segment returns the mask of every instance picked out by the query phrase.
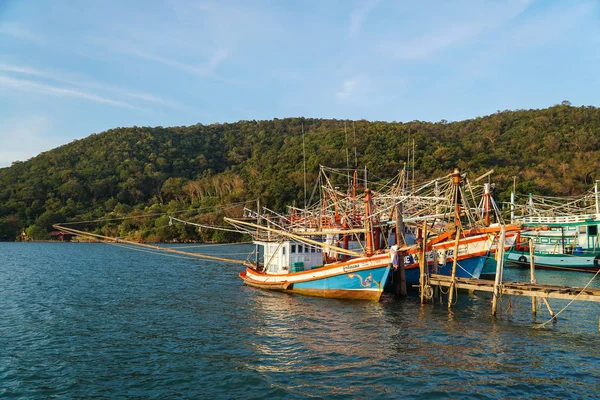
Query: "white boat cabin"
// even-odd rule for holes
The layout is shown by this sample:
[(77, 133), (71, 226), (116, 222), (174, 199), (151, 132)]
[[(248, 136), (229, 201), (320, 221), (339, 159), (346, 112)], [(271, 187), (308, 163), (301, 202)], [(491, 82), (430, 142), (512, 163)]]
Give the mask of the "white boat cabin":
[(323, 265), (323, 259), (322, 250), (320, 247), (289, 240), (279, 242), (267, 241), (255, 241), (254, 243), (259, 247), (262, 258), (262, 263), (264, 266), (264, 272), (270, 274), (284, 274), (298, 272), (315, 268)]

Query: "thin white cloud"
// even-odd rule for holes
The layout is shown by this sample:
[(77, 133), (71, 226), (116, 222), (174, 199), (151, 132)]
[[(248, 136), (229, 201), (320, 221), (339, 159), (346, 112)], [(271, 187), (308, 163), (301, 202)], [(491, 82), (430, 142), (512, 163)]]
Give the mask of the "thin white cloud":
[[(448, 49), (464, 46), (501, 27), (520, 15), (526, 10), (532, 0), (516, 0), (511, 2), (493, 3), (484, 3), (467, 1), (452, 3), (443, 3), (436, 15), (432, 15), (429, 24), (425, 23), (413, 36), (409, 31), (404, 39), (384, 42), (378, 46), (381, 51), (387, 55), (397, 59), (412, 60), (421, 60), (431, 58)], [(447, 10), (443, 7), (453, 7)]]
[(11, 88), (22, 91), (26, 91), (63, 97), (70, 97), (77, 98), (124, 108), (135, 109), (139, 109), (139, 108), (125, 102), (108, 98), (85, 92), (80, 90), (69, 88), (53, 86), (33, 81), (22, 79), (17, 79), (6, 76), (0, 76), (0, 86)]
[(48, 43), (46, 39), (41, 36), (36, 34), (29, 30), (18, 24), (5, 22), (5, 23), (0, 24), (0, 35), (5, 36), (10, 36), (14, 38), (22, 40), (33, 43), (39, 46), (43, 46)]
[(357, 78), (353, 78), (347, 80), (343, 82), (340, 89), (336, 94), (337, 98), (343, 100), (350, 98), (353, 94), (357, 86), (358, 80)]
[(183, 108), (183, 106), (147, 93), (124, 90), (111, 85), (108, 85), (93, 81), (80, 79), (76, 77), (66, 76), (60, 73), (43, 71), (26, 66), (6, 64), (0, 64), (0, 71), (4, 71), (10, 73), (28, 75), (46, 79), (55, 82), (63, 83), (79, 89), (81, 88), (98, 89), (101, 91), (111, 92), (121, 97), (127, 97), (168, 106), (175, 108)]
[(480, 27), (476, 25), (471, 25), (461, 24), (447, 27), (442, 31), (424, 35), (422, 37), (403, 43), (397, 43), (392, 46), (388, 45), (383, 47), (387, 52), (395, 58), (409, 60), (424, 59), (434, 55), (443, 50), (454, 45), (458, 45), (475, 36), (476, 33), (480, 31)]
[(164, 65), (170, 68), (190, 73), (198, 76), (216, 81), (232, 84), (243, 85), (241, 82), (234, 80), (220, 77), (216, 75), (216, 71), (223, 61), (227, 59), (230, 54), (230, 49), (226, 47), (219, 47), (214, 50), (204, 62), (197, 64), (181, 61), (173, 56), (164, 56), (154, 51), (143, 49), (148, 46), (141, 44), (128, 43), (121, 39), (113, 39), (92, 37), (87, 39), (92, 43), (103, 47), (115, 53), (128, 57), (134, 57)]
[(230, 50), (223, 48), (217, 49), (205, 65), (195, 65), (179, 61), (174, 59), (161, 56), (147, 51), (139, 50), (132, 48), (122, 48), (124, 54), (128, 54), (149, 60), (154, 61), (173, 68), (188, 72), (204, 77), (211, 77), (218, 66), (226, 57)]
[(362, 26), (370, 13), (380, 2), (380, 0), (366, 0), (361, 2), (359, 6), (352, 10), (350, 17), (349, 33), (350, 37), (358, 35)]

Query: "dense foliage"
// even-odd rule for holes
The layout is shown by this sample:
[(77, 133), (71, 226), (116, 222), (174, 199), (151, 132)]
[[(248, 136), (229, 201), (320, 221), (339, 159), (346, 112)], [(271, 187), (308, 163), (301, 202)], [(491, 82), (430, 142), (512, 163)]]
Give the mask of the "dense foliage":
[[(424, 178), (445, 174), (457, 166), (476, 174), (495, 168), (494, 180), (499, 190), (497, 197), (506, 198), (516, 176), (517, 192), (561, 195), (577, 194), (586, 191), (600, 175), (600, 144), (597, 132), (600, 127), (600, 110), (594, 107), (577, 107), (558, 105), (548, 109), (508, 111), (466, 121), (433, 123), (416, 121), (404, 123), (293, 118), (168, 128), (135, 127), (114, 129), (73, 142), (0, 170), (0, 240), (13, 240), (23, 229), (31, 238), (44, 239), (54, 223), (75, 220), (83, 221), (111, 217), (116, 219), (94, 229), (116, 236), (134, 233), (137, 240), (161, 241), (180, 239), (225, 240), (223, 232), (198, 232), (189, 226), (169, 225), (164, 213), (189, 210), (186, 216), (212, 224), (220, 215), (198, 211), (221, 205), (259, 198), (273, 210), (295, 202), (301, 206), (304, 194), (303, 141), (309, 182), (314, 181), (320, 164), (335, 167), (346, 167), (349, 153), (350, 164), (354, 164), (354, 147), (358, 166), (365, 166), (376, 176), (391, 176), (401, 169), (414, 140), (416, 150), (415, 169), (417, 177)], [(152, 213), (153, 217), (118, 219), (127, 216), (143, 216)]]

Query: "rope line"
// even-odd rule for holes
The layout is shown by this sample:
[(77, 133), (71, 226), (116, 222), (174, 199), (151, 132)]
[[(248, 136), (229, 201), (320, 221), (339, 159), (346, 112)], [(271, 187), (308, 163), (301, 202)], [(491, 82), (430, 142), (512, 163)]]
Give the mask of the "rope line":
[(596, 273), (579, 293), (566, 305), (557, 313), (547, 321), (542, 324), (533, 327), (534, 329), (538, 329), (541, 328), (546, 325), (550, 322), (557, 319), (556, 318), (556, 317), (569, 307), (587, 288), (598, 275), (600, 272), (600, 268)]
[(158, 251), (147, 250), (139, 248), (136, 248), (132, 246), (125, 245), (118, 243), (112, 243), (108, 242), (110, 243), (105, 243), (107, 244), (121, 248), (147, 253), (169, 257), (184, 259), (189, 260), (195, 260), (195, 258), (169, 254)]

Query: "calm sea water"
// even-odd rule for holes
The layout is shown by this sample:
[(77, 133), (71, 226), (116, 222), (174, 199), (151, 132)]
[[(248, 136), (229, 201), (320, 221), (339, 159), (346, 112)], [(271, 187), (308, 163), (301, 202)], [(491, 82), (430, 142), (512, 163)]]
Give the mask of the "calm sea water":
[[(244, 286), (236, 275), (243, 267), (238, 265), (164, 256), (104, 244), (0, 243), (0, 398), (296, 398), (313, 397), (346, 398), (600, 398), (600, 304), (575, 302), (559, 318), (559, 322), (542, 329), (532, 329), (533, 324), (546, 321), (549, 314), (540, 306), (536, 323), (530, 312), (530, 299), (513, 297), (510, 308), (505, 296), (500, 317), (491, 318), (489, 294), (460, 294), (458, 303), (450, 314), (444, 304), (421, 306), (415, 296), (400, 300), (387, 296), (379, 303), (331, 300), (267, 292)], [(592, 276), (586, 274), (538, 271), (538, 281), (583, 286)], [(252, 246), (239, 245), (231, 247), (189, 247), (195, 251), (244, 259)], [(528, 271), (508, 270), (505, 275), (511, 280), (528, 280)], [(565, 301), (550, 301), (557, 312)]]

